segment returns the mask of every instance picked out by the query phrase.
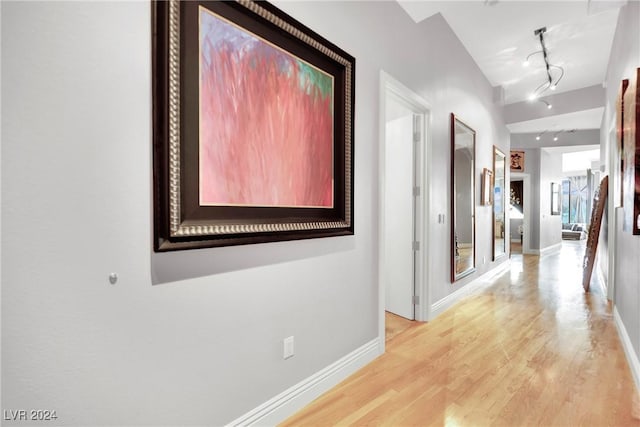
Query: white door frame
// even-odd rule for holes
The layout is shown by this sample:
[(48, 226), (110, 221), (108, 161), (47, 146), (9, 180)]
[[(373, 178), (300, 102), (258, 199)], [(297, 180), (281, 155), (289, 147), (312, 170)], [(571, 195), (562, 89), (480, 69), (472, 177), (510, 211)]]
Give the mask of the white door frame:
[(430, 271), (427, 267), (429, 256), (429, 222), (427, 216), (430, 211), (430, 195), (428, 175), (430, 156), (431, 106), (421, 97), (381, 69), (379, 93), (380, 97), (379, 110), (379, 162), (378, 185), (378, 211), (379, 215), (378, 228), (379, 243), (378, 248), (379, 325), (379, 347), (382, 353), (385, 348), (385, 288), (384, 277), (386, 277), (385, 251), (386, 245), (384, 237), (385, 215), (385, 193), (384, 188), (386, 168), (386, 115), (387, 91), (391, 92), (410, 106), (414, 112), (422, 117), (420, 137), (415, 153), (416, 181), (420, 190), (415, 202), (415, 234), (418, 239), (420, 247), (415, 258), (415, 294), (419, 301), (415, 306), (415, 319), (420, 322), (429, 319), (431, 309), (429, 286), (431, 281)]
[(537, 253), (530, 248), (531, 228), (531, 202), (532, 198), (530, 180), (530, 173), (511, 172), (510, 177), (510, 181), (514, 181), (523, 180), (523, 197), (524, 209), (523, 216), (524, 214), (523, 227), (523, 235), (522, 254), (533, 254)]

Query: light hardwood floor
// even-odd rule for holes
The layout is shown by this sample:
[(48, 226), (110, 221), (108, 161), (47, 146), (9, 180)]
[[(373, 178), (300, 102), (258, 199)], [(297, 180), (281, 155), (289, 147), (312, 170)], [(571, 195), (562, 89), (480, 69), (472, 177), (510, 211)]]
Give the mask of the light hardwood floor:
[(494, 283), (480, 294), (468, 297), (429, 323), (395, 324), (392, 329), (399, 332), (387, 340), (387, 352), (281, 424), (287, 426), (380, 425), (399, 426), (640, 426), (638, 397), (613, 321), (611, 308), (598, 286), (592, 283), (590, 294), (584, 294), (581, 282), (581, 244), (567, 243), (559, 253), (542, 257), (513, 255), (511, 269), (495, 279)]

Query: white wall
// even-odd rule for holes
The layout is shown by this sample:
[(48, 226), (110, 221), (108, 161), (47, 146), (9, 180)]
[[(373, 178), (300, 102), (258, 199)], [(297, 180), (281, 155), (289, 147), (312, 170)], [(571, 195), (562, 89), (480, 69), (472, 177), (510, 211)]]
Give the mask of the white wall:
[[(615, 128), (616, 101), (622, 79), (631, 78), (640, 64), (640, 28), (638, 21), (640, 14), (640, 2), (632, 1), (623, 6), (619, 15), (618, 24), (612, 47), (609, 65), (606, 77), (606, 101), (605, 110), (601, 132), (601, 159), (607, 159), (605, 174), (612, 176), (617, 169), (616, 159), (609, 156), (611, 144), (615, 144), (615, 139), (609, 136), (616, 136), (609, 131)], [(622, 230), (623, 209), (619, 208), (612, 210), (610, 205), (609, 218), (616, 216), (617, 223), (614, 231), (610, 229), (609, 233), (615, 233), (615, 293), (614, 302), (632, 344), (637, 360), (640, 356), (640, 265), (640, 236), (635, 236)], [(613, 248), (609, 247), (609, 253)]]
[(562, 179), (562, 157), (560, 153), (550, 153), (544, 149), (540, 149), (540, 179), (539, 198), (540, 208), (539, 245), (540, 251), (558, 244), (562, 242), (562, 232), (561, 228), (562, 224), (561, 215), (551, 215), (551, 183), (555, 181), (560, 187)]
[[(438, 301), (491, 268), (491, 207), (477, 207), (477, 257), (489, 260), (475, 274), (454, 285), (449, 284), (449, 224), (436, 224), (438, 212), (450, 219), (449, 204), (450, 173), (449, 115), (452, 111), (477, 131), (476, 176), (492, 163), (492, 144), (508, 153), (509, 140), (499, 106), (492, 104), (492, 88), (440, 15), (415, 25), (395, 2), (278, 2), (279, 6), (357, 58), (355, 133), (355, 236), (156, 254), (152, 253), (150, 9), (147, 2), (2, 2), (2, 12), (2, 330), (2, 408), (56, 408), (59, 425), (217, 425), (228, 422), (377, 337), (378, 331), (377, 222), (378, 106), (379, 69), (384, 69), (430, 102), (433, 107), (430, 176), (432, 187), (429, 217), (432, 242), (442, 242), (429, 261), (433, 301)], [(283, 337), (296, 337), (296, 357), (281, 360)], [(115, 286), (109, 284), (108, 275), (116, 271), (120, 278)]]

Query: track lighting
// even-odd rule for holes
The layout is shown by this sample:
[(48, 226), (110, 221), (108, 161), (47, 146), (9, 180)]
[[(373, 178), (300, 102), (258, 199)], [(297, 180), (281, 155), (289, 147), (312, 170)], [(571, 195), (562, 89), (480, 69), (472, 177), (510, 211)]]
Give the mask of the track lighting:
[(558, 141), (559, 137), (560, 134), (564, 132), (565, 132), (565, 130), (561, 130), (557, 132), (555, 132), (553, 137), (553, 141)]
[(530, 60), (531, 56), (532, 56), (538, 53), (540, 53), (543, 51), (537, 51), (528, 55), (526, 58), (522, 63), (523, 67), (528, 67), (530, 64)]
[[(543, 49), (535, 52), (528, 55), (523, 63), (523, 66), (528, 66), (530, 57), (542, 52), (545, 65), (547, 77), (546, 81), (537, 87), (529, 97), (529, 101), (534, 101), (545, 92), (548, 90), (555, 91), (558, 84), (564, 75), (564, 68), (554, 64), (550, 64), (547, 51), (544, 40), (544, 34), (546, 31), (546, 27), (544, 27), (534, 31), (534, 35), (538, 37), (542, 48)], [(555, 77), (552, 74), (552, 69), (558, 72), (554, 71)], [(552, 108), (547, 104), (548, 108)]]
[[(553, 133), (552, 140), (554, 141), (558, 141), (561, 134), (566, 132), (567, 133), (573, 133), (577, 130), (576, 129), (566, 130), (563, 129)], [(542, 136), (546, 133), (550, 131), (546, 130), (543, 131), (536, 135), (535, 139), (536, 141), (540, 141)]]
[(543, 100), (539, 99), (541, 100), (537, 100), (540, 102), (545, 104), (547, 109), (552, 109), (552, 104), (548, 103), (547, 101)]

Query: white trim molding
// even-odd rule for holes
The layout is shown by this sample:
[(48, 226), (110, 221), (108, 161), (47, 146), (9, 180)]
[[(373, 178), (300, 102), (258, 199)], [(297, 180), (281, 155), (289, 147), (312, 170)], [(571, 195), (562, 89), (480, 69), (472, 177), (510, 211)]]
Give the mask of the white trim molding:
[[(420, 254), (415, 265), (415, 282), (414, 294), (421, 303), (415, 305), (414, 318), (418, 321), (425, 321), (429, 319), (431, 271), (427, 264), (430, 257), (430, 222), (428, 217), (430, 210), (430, 180), (428, 172), (431, 168), (431, 115), (432, 107), (424, 98), (383, 70), (380, 70), (379, 91), (379, 113), (378, 176), (378, 206), (379, 210), (378, 227), (379, 237), (384, 235), (385, 220), (384, 208), (386, 201), (385, 189), (386, 171), (386, 107), (388, 94), (392, 94), (400, 98), (417, 115), (421, 117), (420, 124), (420, 141), (415, 153), (416, 185), (421, 189), (420, 194), (416, 199), (414, 211), (415, 219), (415, 235), (420, 244)], [(380, 353), (385, 351), (385, 320), (386, 298), (386, 243), (384, 238), (380, 238), (378, 249), (378, 279), (379, 307), (378, 322)]]
[(381, 354), (379, 350), (379, 338), (375, 338), (337, 361), (286, 390), (259, 406), (227, 424), (227, 426), (270, 426), (278, 424), (298, 411), (328, 390), (336, 385), (361, 368), (372, 361)]
[(620, 316), (616, 306), (614, 306), (613, 311), (614, 322), (626, 356), (637, 390), (640, 390), (640, 364), (639, 355), (635, 351), (632, 343)]
[(493, 279), (509, 269), (511, 265), (511, 260), (509, 259), (486, 273), (459, 289), (443, 298), (432, 305), (431, 310), (431, 316), (429, 320), (432, 320), (454, 305), (465, 297), (472, 294), (477, 293), (483, 289), (493, 284)]
[(530, 249), (526, 254), (538, 255), (539, 256), (544, 256), (552, 254), (561, 250), (562, 244), (562, 242), (549, 246), (542, 249)]
[(608, 288), (607, 290), (608, 284), (607, 282), (608, 274), (606, 278), (602, 270), (600, 263), (597, 263), (596, 270), (596, 274), (598, 278), (600, 285), (601, 290), (602, 288), (603, 294), (608, 298), (606, 299), (611, 300), (608, 295)]

